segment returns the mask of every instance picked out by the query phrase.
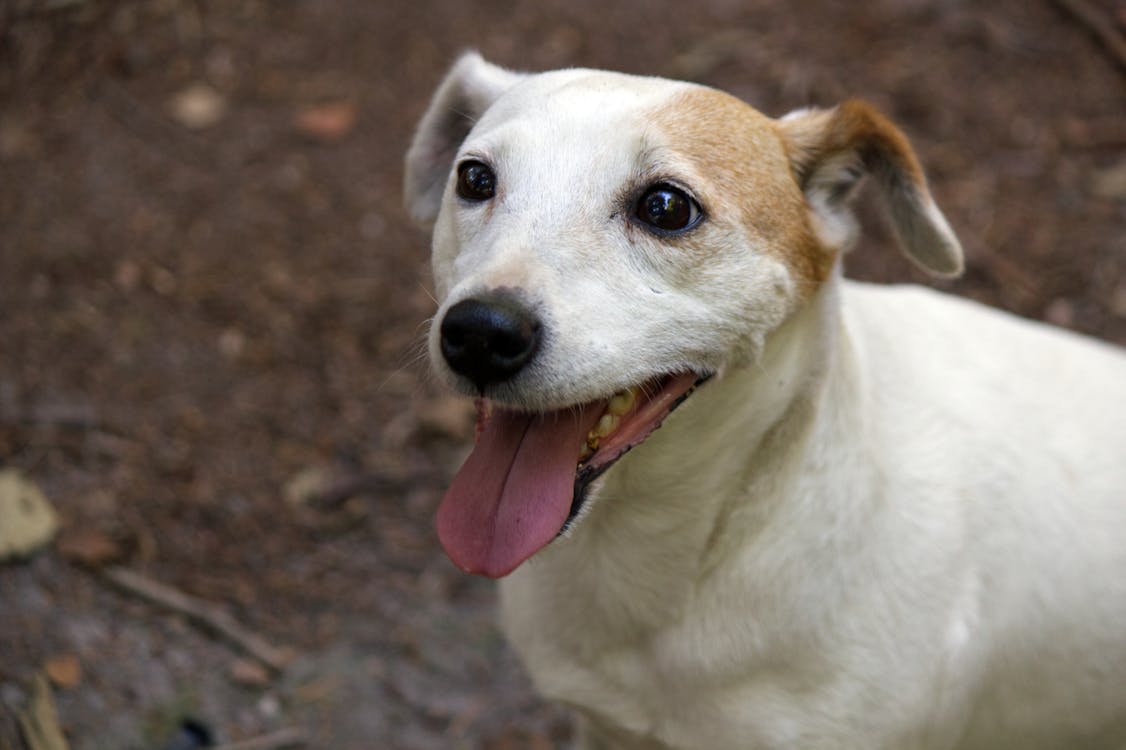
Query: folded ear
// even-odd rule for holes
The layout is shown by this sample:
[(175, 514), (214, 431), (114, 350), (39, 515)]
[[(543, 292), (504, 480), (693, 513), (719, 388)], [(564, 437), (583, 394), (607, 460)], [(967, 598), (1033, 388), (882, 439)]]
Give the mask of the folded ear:
[(938, 276), (953, 277), (963, 271), (963, 254), (960, 244), (943, 215), (931, 198), (923, 172), (906, 136), (887, 119), (868, 104), (853, 99), (829, 110), (798, 110), (777, 121), (787, 148), (793, 169), (813, 213), (818, 234), (831, 247), (843, 250), (856, 238), (857, 226), (850, 204), (856, 185), (865, 174), (872, 174), (888, 208), (897, 239), (906, 256), (923, 269)]
[(446, 181), (458, 148), (479, 118), (501, 94), (523, 78), (524, 74), (511, 72), (487, 62), (477, 52), (467, 52), (459, 58), (435, 93), (417, 128), (406, 158), (404, 184), (405, 204), (411, 216), (421, 224), (431, 224), (437, 216)]

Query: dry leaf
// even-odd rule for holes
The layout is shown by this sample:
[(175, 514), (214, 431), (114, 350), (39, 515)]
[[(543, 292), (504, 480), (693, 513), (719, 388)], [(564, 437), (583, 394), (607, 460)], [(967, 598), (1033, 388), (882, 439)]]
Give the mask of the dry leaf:
[(302, 507), (308, 505), (311, 500), (320, 496), (331, 487), (333, 479), (331, 472), (322, 467), (309, 467), (299, 472), (286, 483), (283, 489), (283, 496), (287, 504), (293, 507)]
[(295, 119), (296, 128), (304, 134), (321, 140), (332, 141), (340, 140), (353, 130), (357, 120), (357, 110), (353, 103), (344, 101), (321, 104), (307, 108), (298, 113)]
[(270, 674), (266, 668), (259, 663), (248, 659), (236, 659), (231, 665), (229, 672), (230, 679), (237, 684), (247, 687), (261, 688), (269, 685), (271, 681)]
[(48, 658), (44, 665), (44, 670), (51, 683), (57, 687), (64, 689), (73, 689), (81, 682), (82, 674), (81, 664), (77, 656), (73, 654), (63, 654)]
[(119, 544), (109, 536), (95, 528), (66, 528), (60, 536), (57, 546), (59, 553), (68, 560), (86, 566), (96, 568), (121, 560), (125, 553)]
[(57, 515), (43, 494), (36, 485), (25, 479), (15, 470), (0, 471), (0, 560), (16, 557), (25, 557), (49, 542), (59, 528)]
[(19, 715), (18, 719), (24, 740), (30, 750), (68, 750), (68, 745), (58, 723), (57, 712), (47, 679), (39, 674), (35, 679), (30, 701), (27, 710)]

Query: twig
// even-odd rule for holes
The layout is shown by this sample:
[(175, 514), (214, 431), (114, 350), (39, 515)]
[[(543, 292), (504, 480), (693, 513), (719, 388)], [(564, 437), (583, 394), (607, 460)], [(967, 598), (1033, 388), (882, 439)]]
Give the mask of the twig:
[(1083, 25), (1098, 38), (1106, 50), (1126, 72), (1126, 39), (1103, 15), (1100, 11), (1087, 0), (1053, 0), (1056, 4), (1066, 11), (1077, 21)]
[(290, 650), (274, 646), (256, 634), (249, 632), (224, 610), (213, 604), (191, 596), (164, 584), (156, 582), (128, 569), (120, 567), (108, 567), (100, 573), (110, 582), (126, 592), (185, 616), (196, 625), (226, 640), (245, 654), (257, 660), (273, 672), (282, 672), (294, 656)]
[(309, 740), (308, 735), (302, 730), (298, 728), (288, 728), (268, 734), (236, 742), (219, 745), (213, 750), (276, 750), (283, 748), (307, 744)]

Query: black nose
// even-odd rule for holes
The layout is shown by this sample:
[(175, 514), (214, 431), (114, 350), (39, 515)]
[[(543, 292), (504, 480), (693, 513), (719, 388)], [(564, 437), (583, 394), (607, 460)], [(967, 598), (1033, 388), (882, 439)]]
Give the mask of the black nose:
[(518, 302), (507, 295), (492, 295), (464, 300), (452, 306), (445, 315), (440, 328), (442, 354), (452, 369), (470, 380), (482, 391), (486, 386), (510, 379), (532, 359), (539, 347), (541, 326), (539, 320)]

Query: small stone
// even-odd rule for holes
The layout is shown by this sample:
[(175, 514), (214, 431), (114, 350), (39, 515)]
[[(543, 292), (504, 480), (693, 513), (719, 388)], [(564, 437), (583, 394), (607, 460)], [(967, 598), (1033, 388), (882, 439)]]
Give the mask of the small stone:
[(175, 94), (169, 102), (169, 110), (173, 118), (186, 127), (195, 130), (201, 130), (214, 126), (225, 116), (227, 108), (227, 100), (212, 87), (202, 82), (196, 82)]
[(256, 706), (258, 713), (264, 718), (270, 720), (275, 720), (282, 715), (282, 706), (278, 697), (272, 694), (266, 694), (261, 697)]
[(235, 328), (226, 328), (220, 335), (218, 341), (218, 347), (220, 352), (229, 359), (236, 359), (244, 353), (246, 346), (246, 337), (242, 332)]

